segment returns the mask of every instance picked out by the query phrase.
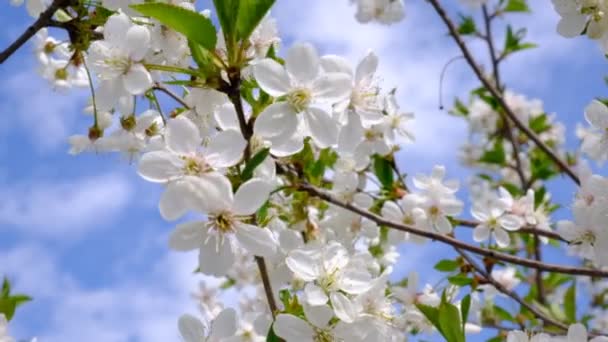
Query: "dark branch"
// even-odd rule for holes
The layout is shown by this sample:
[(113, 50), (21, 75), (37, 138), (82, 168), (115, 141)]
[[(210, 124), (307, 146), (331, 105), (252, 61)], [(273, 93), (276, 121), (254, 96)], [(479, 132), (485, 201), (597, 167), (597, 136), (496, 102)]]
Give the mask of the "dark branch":
[(43, 12), (41, 14), (35, 22), (31, 25), (11, 44), (3, 51), (0, 54), (0, 64), (2, 64), (24, 44), (31, 38), (41, 29), (49, 25), (51, 21), (52, 17), (57, 10), (69, 4), (71, 0), (54, 0), (52, 4)]

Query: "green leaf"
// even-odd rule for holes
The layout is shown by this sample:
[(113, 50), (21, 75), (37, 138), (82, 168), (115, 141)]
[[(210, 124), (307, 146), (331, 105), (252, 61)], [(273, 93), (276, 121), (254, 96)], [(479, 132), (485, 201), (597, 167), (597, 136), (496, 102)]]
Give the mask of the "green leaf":
[(178, 6), (162, 3), (144, 3), (131, 5), (132, 8), (144, 15), (154, 18), (164, 25), (184, 35), (190, 40), (199, 44), (207, 50), (211, 50), (215, 49), (217, 38), (215, 28), (210, 20), (201, 14)]
[(463, 331), (465, 325), (467, 321), (471, 303), (471, 298), (470, 294), (468, 294), (461, 300), (460, 311), (461, 309), (462, 325)]
[[(235, 0), (240, 3), (240, 6), (237, 23), (237, 29), (238, 39), (245, 40), (249, 38), (252, 33), (268, 12), (276, 0)], [(218, 0), (223, 1), (225, 0)]]
[(463, 35), (468, 35), (473, 34), (477, 31), (475, 23), (473, 17), (469, 16), (460, 15), (460, 22), (458, 28), (458, 32)]
[(3, 280), (1, 292), (0, 297), (3, 298), (8, 297), (10, 293), (10, 283), (8, 279), (8, 278), (5, 277)]
[(512, 315), (509, 312), (502, 308), (496, 305), (494, 305), (493, 310), (495, 315), (502, 320), (508, 321), (510, 322), (514, 321), (514, 319)]
[(17, 307), (27, 302), (32, 301), (32, 299), (30, 296), (24, 295), (15, 295), (10, 298), (16, 303), (16, 307)]
[(240, 0), (213, 0), (213, 1), (223, 34), (226, 42), (234, 42), (236, 37), (236, 32), (237, 20), (239, 15), (240, 9)]
[(264, 161), (269, 154), (269, 148), (264, 148), (255, 154), (247, 163), (242, 173), (242, 177), (243, 181), (250, 179), (253, 175), (253, 173), (258, 166)]
[(521, 42), (524, 38), (527, 32), (525, 28), (520, 29), (516, 31), (513, 31), (512, 27), (508, 24), (506, 33), (505, 44), (503, 54), (505, 56), (514, 52), (532, 48), (534, 48), (538, 45), (531, 43), (523, 43)]
[(12, 298), (0, 298), (0, 313), (4, 315), (8, 321), (10, 321), (14, 315), (17, 304)]
[(389, 190), (393, 188), (394, 177), (392, 168), (390, 162), (382, 156), (376, 155), (374, 158), (374, 171), (376, 176), (385, 189)]
[(443, 336), (443, 334), (442, 329), (439, 322), (439, 309), (434, 307), (422, 304), (416, 304), (416, 306), (425, 316), (438, 330)]
[(450, 114), (458, 116), (462, 116), (464, 117), (468, 116), (469, 112), (469, 111), (465, 104), (458, 98), (456, 98), (454, 103), (454, 107), (450, 112)]
[(208, 51), (206, 50), (199, 44), (190, 39), (188, 41), (188, 45), (190, 49), (192, 57), (199, 68), (205, 70), (210, 69), (210, 67), (213, 67), (213, 63)]
[(484, 163), (502, 165), (506, 162), (506, 155), (503, 144), (502, 139), (496, 139), (493, 146), (492, 150), (485, 151), (479, 161)]
[(572, 323), (576, 322), (576, 282), (574, 281), (570, 287), (569, 287), (564, 296), (564, 309), (567, 320)]
[(439, 324), (444, 337), (446, 338), (447, 342), (465, 342), (464, 333), (461, 322), (460, 312), (456, 306), (446, 301), (442, 301), (439, 307)]
[(271, 325), (266, 340), (266, 342), (281, 342), (282, 340), (275, 334), (273, 329), (273, 325)]
[(459, 286), (464, 286), (471, 285), (473, 281), (471, 279), (464, 275), (461, 274), (459, 275), (448, 277), (448, 280), (451, 284)]
[(438, 262), (434, 267), (435, 270), (442, 272), (450, 272), (454, 271), (459, 268), (459, 264), (456, 261), (448, 259), (443, 259)]
[(548, 120), (547, 114), (543, 114), (535, 117), (531, 117), (528, 124), (530, 129), (536, 133), (539, 134), (544, 132), (548, 130), (552, 127)]
[(509, 0), (503, 11), (508, 12), (530, 12), (530, 8), (527, 4), (526, 0)]
[(537, 208), (541, 205), (545, 198), (546, 194), (546, 188), (543, 186), (542, 186), (534, 192), (534, 207)]

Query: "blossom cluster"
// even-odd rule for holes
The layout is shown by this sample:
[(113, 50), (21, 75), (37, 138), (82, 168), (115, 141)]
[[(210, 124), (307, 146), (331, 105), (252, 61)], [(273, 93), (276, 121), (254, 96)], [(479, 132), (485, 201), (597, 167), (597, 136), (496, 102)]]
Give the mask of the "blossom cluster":
[[(294, 42), (282, 54), (276, 21), (265, 10), (247, 32), (248, 22), (229, 27), (230, 15), (216, 9), (222, 31), (214, 29), (210, 10), (199, 12), (192, 1), (145, 2), (133, 7), (130, 1), (103, 0), (106, 18), (95, 24), (90, 39), (81, 45), (53, 38), (45, 28), (37, 34), (34, 49), (43, 76), (56, 88), (91, 87), (91, 98), (84, 111), (92, 116), (89, 131), (69, 138), (72, 153), (115, 153), (125, 156), (142, 178), (164, 188), (157, 207), (163, 219), (175, 223), (167, 244), (174, 251), (199, 253), (195, 272), (221, 279), (221, 287), (202, 285), (196, 297), (204, 320), (187, 313), (176, 322), (184, 341), (263, 341), (273, 335), (288, 341), (404, 341), (409, 334), (444, 332), (437, 315), (449, 315), (459, 334), (480, 332), (484, 325), (497, 319), (500, 301), (527, 282), (523, 270), (486, 258), (480, 272), (464, 254), (454, 260), (442, 260), (434, 269), (448, 273), (446, 285), (419, 284), (419, 275), (414, 271), (400, 281), (393, 281), (401, 244), (421, 245), (433, 238), (453, 241), (456, 227), (469, 226), (468, 236), (489, 254), (527, 252), (558, 238), (568, 243), (570, 252), (601, 267), (608, 265), (608, 234), (603, 225), (608, 209), (608, 180), (579, 165), (580, 186), (572, 207), (574, 221), (559, 221), (554, 232), (550, 216), (556, 208), (544, 184), (560, 173), (546, 153), (511, 121), (520, 122), (561, 158), (571, 157), (565, 150), (565, 128), (553, 115), (545, 112), (541, 100), (533, 100), (509, 90), (500, 93), (516, 119), (510, 118), (488, 90), (475, 90), (468, 104), (457, 102), (452, 114), (464, 117), (472, 134), (462, 153), (463, 163), (482, 172), (470, 182), (470, 213), (474, 220), (461, 219), (467, 205), (458, 195), (461, 182), (449, 178), (445, 167), (437, 164), (428, 173), (405, 177), (395, 161), (395, 154), (415, 137), (410, 125), (415, 115), (400, 108), (396, 89), (384, 90), (377, 72), (380, 59), (370, 50), (356, 64), (336, 54), (321, 55), (311, 43)], [(580, 129), (583, 153), (599, 161), (607, 159), (608, 106), (596, 100), (585, 111), (592, 129)], [(401, 0), (353, 0), (359, 22), (395, 23), (404, 17), (404, 8)], [(574, 323), (565, 338), (519, 331), (508, 332), (507, 341), (587, 341), (587, 329)], [(602, 20), (587, 1), (575, 8), (592, 27)], [(240, 295), (239, 307), (227, 307), (217, 299), (225, 289), (235, 289)], [(37, 0), (27, 0), (28, 12), (37, 17), (45, 6)], [(567, 23), (559, 25), (570, 27), (566, 1), (553, 1)], [(6, 323), (0, 315), (0, 342), (6, 332)], [(161, 104), (159, 94), (164, 94), (173, 102)], [(556, 279), (557, 287), (571, 281)], [(485, 1), (466, 1), (474, 7)], [(213, 34), (202, 37), (205, 27)], [(186, 25), (196, 21), (196, 31)], [(463, 296), (466, 285), (473, 289)]]
[(558, 33), (564, 37), (571, 38), (578, 36), (585, 33), (589, 38), (597, 41), (605, 53), (608, 51), (608, 18), (606, 18), (606, 11), (608, 8), (608, 3), (602, 0), (552, 0), (553, 6), (561, 18), (558, 24), (557, 29)]

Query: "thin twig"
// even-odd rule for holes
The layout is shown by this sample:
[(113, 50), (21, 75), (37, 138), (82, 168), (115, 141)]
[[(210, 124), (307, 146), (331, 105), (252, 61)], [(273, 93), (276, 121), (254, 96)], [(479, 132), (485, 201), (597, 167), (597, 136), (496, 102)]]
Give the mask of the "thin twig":
[(466, 260), (469, 265), (473, 267), (478, 274), (482, 276), (485, 280), (493, 285), (497, 290), (506, 295), (510, 297), (531, 312), (545, 323), (555, 326), (567, 331), (569, 327), (565, 324), (554, 320), (544, 314), (537, 308), (533, 305), (527, 302), (516, 293), (508, 289), (499, 282), (497, 281), (473, 260), (470, 256), (460, 249), (456, 247), (456, 251)]
[[(227, 94), (235, 108), (239, 122), (241, 131), (245, 139), (248, 142), (245, 151), (244, 158), (246, 162), (250, 160), (250, 139), (252, 135), (252, 131), (247, 122), (245, 117), (243, 105), (240, 94), (240, 73), (233, 73), (230, 78), (230, 85), (225, 85), (223, 91)], [(278, 309), (273, 292), (267, 267), (264, 258), (259, 256), (254, 256), (260, 273), (266, 297), (272, 317), (275, 318)], [(254, 214), (254, 223), (256, 219)]]
[(7, 47), (4, 51), (0, 52), (0, 64), (2, 64), (24, 44), (31, 38), (41, 29), (47, 26), (51, 20), (55, 12), (62, 7), (63, 7), (70, 3), (71, 0), (54, 0), (48, 8), (43, 12), (40, 15), (33, 24), (28, 27), (14, 42)]
[(413, 226), (388, 220), (367, 210), (362, 209), (351, 204), (343, 202), (332, 194), (324, 190), (315, 187), (307, 183), (301, 183), (295, 186), (299, 189), (333, 204), (358, 214), (373, 221), (379, 225), (383, 225), (398, 230), (442, 242), (449, 245), (497, 260), (509, 263), (541, 270), (565, 274), (580, 275), (585, 275), (595, 277), (608, 278), (608, 271), (586, 268), (566, 266), (545, 263), (516, 256), (472, 245), (449, 236), (432, 231), (420, 229)]
[[(496, 17), (490, 15), (485, 4), (482, 7), (483, 16), (486, 32), (485, 39), (487, 43), (490, 55), (496, 88), (502, 95), (503, 87), (500, 80), (500, 76), (499, 61), (494, 47), (492, 31), (492, 19)], [(512, 129), (509, 120), (505, 117), (504, 119), (506, 135), (512, 146), (513, 150), (512, 152), (516, 165), (515, 169), (519, 177), (522, 187), (524, 187), (524, 193), (531, 185), (532, 181), (527, 180), (525, 175), (520, 157), (520, 147), (518, 142), (513, 135)], [(537, 288), (537, 299), (542, 304), (546, 304), (542, 272), (541, 270), (535, 270), (535, 280)], [(539, 238), (536, 234), (533, 239), (534, 249), (534, 258), (539, 261), (542, 261), (542, 257)]]
[(190, 105), (181, 97), (169, 89), (158, 83), (155, 83), (155, 84), (152, 89), (161, 91), (173, 99), (187, 109), (192, 109)]
[[(533, 226), (525, 226), (516, 231), (513, 231), (513, 233), (530, 234), (534, 236), (541, 236), (556, 240), (563, 242), (569, 242), (563, 238), (556, 232), (547, 230), (539, 229)], [(470, 220), (460, 219), (453, 219), (455, 224), (462, 227), (473, 228), (480, 224), (479, 222)]]
[(511, 121), (546, 154), (556, 163), (558, 167), (570, 177), (576, 184), (580, 185), (580, 181), (578, 177), (565, 161), (564, 161), (532, 131), (519, 119), (506, 102), (500, 92), (487, 78), (484, 74), (459, 34), (457, 28), (444, 9), (438, 0), (428, 0), (448, 28), (451, 35), (460, 49), (468, 63), (478, 78), (484, 86), (498, 102)]

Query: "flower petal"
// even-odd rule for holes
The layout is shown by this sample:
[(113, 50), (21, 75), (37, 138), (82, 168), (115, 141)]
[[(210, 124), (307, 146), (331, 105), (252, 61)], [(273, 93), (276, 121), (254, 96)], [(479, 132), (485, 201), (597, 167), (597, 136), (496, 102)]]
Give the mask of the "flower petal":
[(311, 253), (310, 251), (300, 250), (292, 250), (289, 254), (285, 261), (285, 262), (288, 267), (296, 276), (305, 281), (312, 281), (316, 279), (320, 276), (321, 272), (320, 266), (318, 262), (319, 257), (318, 253)]
[(352, 90), (352, 81), (350, 75), (343, 73), (326, 73), (316, 79), (312, 86), (312, 95), (315, 101), (326, 103), (336, 103), (349, 97)]
[(337, 143), (338, 129), (338, 125), (330, 116), (327, 112), (318, 108), (311, 107), (303, 114), (311, 137), (315, 143), (320, 148), (327, 148)]
[(509, 235), (506, 230), (505, 230), (501, 228), (497, 228), (493, 230), (493, 234), (495, 238), (497, 245), (502, 248), (508, 247), (510, 243), (510, 239)]
[(216, 120), (218, 124), (222, 130), (239, 130), (240, 128), (236, 112), (234, 106), (230, 103), (229, 103), (219, 107), (219, 108), (214, 114)]
[(477, 242), (483, 242), (488, 240), (490, 235), (490, 229), (487, 225), (483, 224), (481, 224), (474, 228), (473, 233), (473, 240)]
[(256, 119), (254, 126), (254, 132), (255, 134), (265, 138), (271, 138), (283, 135), (289, 135), (296, 131), (298, 124), (298, 117), (291, 107), (287, 103), (282, 102), (269, 105)]
[(378, 57), (374, 53), (370, 51), (358, 65), (356, 70), (355, 77), (355, 82), (358, 83), (364, 80), (371, 80), (371, 79), (376, 71), (378, 66)]
[(316, 306), (306, 305), (304, 302), (303, 309), (306, 317), (311, 324), (318, 328), (323, 329), (327, 328), (331, 319), (333, 318), (334, 314), (333, 310), (327, 305), (322, 305)]
[(502, 216), (501, 216), (499, 220), (500, 225), (505, 229), (510, 231), (514, 231), (519, 229), (523, 226), (524, 222), (522, 218), (516, 215), (511, 214), (507, 214)]
[(296, 43), (288, 50), (285, 62), (286, 68), (289, 74), (290, 74), (300, 83), (310, 82), (316, 78), (320, 69), (320, 64), (319, 57), (315, 48), (310, 43)]
[(276, 335), (290, 342), (308, 342), (313, 341), (315, 333), (312, 327), (305, 321), (297, 317), (290, 314), (279, 314), (276, 318), (273, 329)]
[(588, 340), (587, 335), (587, 331), (584, 325), (580, 324), (581, 323), (571, 324), (568, 330), (568, 334), (567, 334), (569, 342), (572, 341), (572, 342), (577, 341), (586, 341)]
[(203, 325), (200, 320), (189, 314), (185, 314), (180, 317), (178, 321), (178, 327), (181, 335), (185, 342), (197, 342), (204, 341), (206, 337), (205, 334), (205, 329)]
[(573, 38), (578, 36), (584, 31), (585, 27), (587, 21), (585, 16), (579, 14), (577, 15), (569, 15), (561, 18), (557, 26), (557, 32), (562, 36), (568, 38)]
[(452, 225), (448, 219), (444, 216), (439, 216), (435, 221), (435, 229), (440, 233), (445, 234), (449, 234), (452, 230)]
[(373, 284), (371, 276), (366, 270), (352, 268), (348, 268), (347, 270), (343, 272), (340, 282), (340, 289), (349, 294), (360, 294), (370, 289)]
[(398, 222), (402, 220), (403, 218), (403, 214), (400, 209), (398, 205), (394, 202), (390, 201), (386, 201), (383, 206), (381, 210), (381, 216), (389, 220)]
[(599, 101), (594, 99), (585, 109), (585, 117), (589, 123), (595, 127), (600, 129), (604, 129), (608, 128), (608, 107)]
[(142, 64), (136, 63), (131, 65), (127, 73), (123, 77), (123, 83), (125, 88), (130, 94), (135, 95), (141, 95), (145, 92), (152, 87), (153, 83), (152, 77), (146, 68)]
[(164, 220), (171, 221), (176, 220), (185, 214), (190, 208), (188, 198), (188, 193), (191, 189), (186, 182), (180, 181), (176, 181), (168, 184), (159, 201), (159, 211)]
[(329, 73), (336, 72), (345, 73), (349, 75), (353, 75), (353, 71), (349, 61), (345, 58), (340, 56), (334, 55), (325, 55), (320, 58), (321, 67), (324, 69), (322, 70)]
[(209, 164), (215, 168), (223, 168), (233, 166), (239, 162), (243, 156), (243, 152), (247, 144), (239, 131), (233, 130), (227, 130), (218, 133), (211, 138), (204, 152), (206, 160)]
[(234, 254), (229, 239), (219, 242), (215, 236), (210, 236), (208, 241), (200, 246), (199, 259), (199, 268), (201, 273), (208, 275), (218, 276), (223, 276), (227, 273), (229, 269), (234, 263)]
[(231, 308), (227, 308), (220, 312), (218, 316), (215, 318), (211, 324), (210, 335), (207, 340), (214, 341), (229, 337), (235, 334), (237, 327), (237, 322), (236, 311)]
[(290, 88), (290, 81), (289, 76), (283, 66), (271, 59), (265, 59), (256, 63), (253, 68), (253, 74), (260, 88), (270, 95), (274, 97), (282, 96), (288, 92)]
[(189, 155), (194, 153), (200, 145), (202, 141), (199, 130), (195, 124), (188, 118), (184, 116), (179, 116), (168, 121), (165, 133), (165, 140), (167, 145), (170, 150), (178, 154), (185, 155)]
[(166, 151), (161, 150), (159, 151), (154, 151), (146, 153), (140, 159), (138, 167), (138, 172), (141, 177), (151, 182), (162, 183), (170, 181), (173, 178), (181, 174), (182, 172), (183, 161), (173, 154)]
[(145, 57), (150, 46), (151, 35), (149, 30), (143, 26), (139, 25), (133, 25), (127, 32), (125, 37), (127, 46), (126, 47), (128, 51), (130, 58), (135, 61), (139, 61)]
[(234, 201), (233, 212), (238, 215), (250, 215), (256, 212), (267, 200), (273, 188), (271, 184), (264, 180), (259, 178), (253, 178), (241, 185), (235, 194)]
[(312, 283), (307, 283), (304, 289), (305, 300), (308, 304), (312, 306), (316, 306), (323, 305), (327, 303), (329, 299), (327, 295), (322, 288)]
[(242, 247), (250, 253), (257, 256), (267, 257), (271, 257), (275, 254), (277, 245), (274, 239), (271, 231), (267, 228), (262, 228), (240, 222), (237, 222), (235, 235)]
[(346, 296), (341, 293), (337, 292), (332, 292), (330, 295), (331, 304), (337, 317), (344, 322), (348, 323), (352, 323), (357, 319), (358, 313), (353, 303)]
[(179, 251), (190, 251), (199, 248), (204, 241), (206, 234), (204, 224), (203, 222), (189, 222), (187, 223), (179, 224), (171, 233), (169, 240), (169, 247), (174, 250)]

